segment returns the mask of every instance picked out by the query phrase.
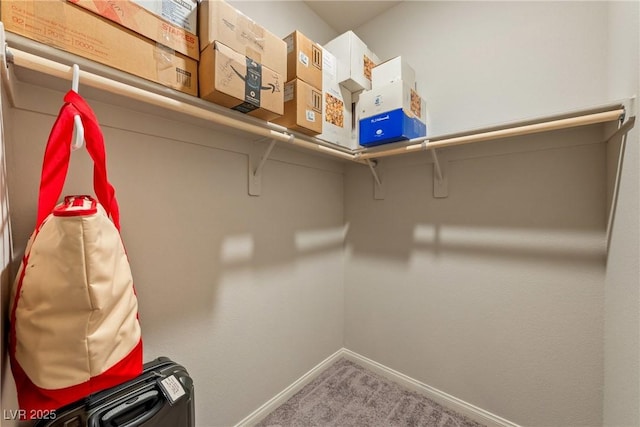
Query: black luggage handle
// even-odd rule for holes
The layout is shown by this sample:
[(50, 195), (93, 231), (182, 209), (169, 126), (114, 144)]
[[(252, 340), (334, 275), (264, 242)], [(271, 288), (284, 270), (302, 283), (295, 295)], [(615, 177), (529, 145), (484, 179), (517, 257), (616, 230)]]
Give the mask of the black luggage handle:
[[(157, 390), (151, 390), (125, 402), (110, 410), (101, 417), (98, 425), (91, 427), (136, 427), (141, 425), (150, 419), (161, 410), (165, 403), (165, 401)], [(132, 417), (132, 419), (128, 418), (127, 416)], [(125, 423), (120, 422), (125, 421)]]

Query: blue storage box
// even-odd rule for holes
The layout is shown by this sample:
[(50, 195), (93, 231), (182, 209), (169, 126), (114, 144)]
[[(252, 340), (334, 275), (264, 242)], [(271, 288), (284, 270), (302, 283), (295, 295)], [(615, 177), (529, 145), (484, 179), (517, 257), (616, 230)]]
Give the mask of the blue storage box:
[(412, 117), (406, 114), (403, 108), (399, 108), (391, 111), (386, 112), (359, 120), (359, 144), (365, 147), (411, 139), (426, 136), (426, 124), (421, 121), (416, 117)]

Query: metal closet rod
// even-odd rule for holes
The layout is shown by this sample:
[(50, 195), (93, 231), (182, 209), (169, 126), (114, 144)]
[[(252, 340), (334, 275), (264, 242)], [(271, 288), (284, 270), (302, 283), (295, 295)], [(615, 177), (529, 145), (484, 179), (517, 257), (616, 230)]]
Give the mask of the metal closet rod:
[[(344, 159), (366, 164), (367, 160), (424, 150), (437, 149), (459, 145), (562, 129), (619, 120), (624, 114), (624, 108), (560, 119), (543, 121), (536, 123), (454, 137), (441, 137), (432, 141), (428, 137), (411, 140), (408, 145), (394, 148), (367, 150), (351, 153), (333, 149), (324, 145), (303, 139), (295, 134), (290, 134), (254, 124), (168, 97), (144, 90), (88, 72), (81, 70), (81, 84), (177, 112), (178, 112), (267, 138), (288, 143)], [(15, 65), (64, 79), (70, 79), (73, 72), (72, 67), (16, 49), (10, 48), (11, 62)]]

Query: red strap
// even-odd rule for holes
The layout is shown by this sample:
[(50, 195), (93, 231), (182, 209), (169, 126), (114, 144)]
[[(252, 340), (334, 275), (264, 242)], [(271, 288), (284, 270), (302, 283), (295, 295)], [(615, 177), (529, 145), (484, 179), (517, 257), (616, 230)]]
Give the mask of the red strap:
[(72, 90), (65, 95), (65, 102), (52, 129), (48, 140), (44, 158), (41, 178), (36, 226), (38, 228), (54, 208), (62, 192), (68, 169), (71, 150), (71, 140), (73, 132), (74, 116), (80, 115), (85, 133), (85, 145), (94, 163), (94, 175), (93, 179), (94, 189), (97, 197), (118, 230), (120, 230), (119, 217), (119, 210), (113, 186), (108, 182), (107, 175), (104, 141), (97, 119), (91, 108), (81, 96)]

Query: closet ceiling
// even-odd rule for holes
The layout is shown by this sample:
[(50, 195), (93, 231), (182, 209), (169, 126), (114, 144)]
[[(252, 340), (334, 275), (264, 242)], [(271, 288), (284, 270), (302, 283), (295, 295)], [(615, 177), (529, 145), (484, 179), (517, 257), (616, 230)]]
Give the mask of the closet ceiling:
[(397, 4), (403, 0), (383, 1), (353, 0), (348, 1), (305, 0), (305, 3), (318, 15), (334, 29), (339, 33), (349, 30), (354, 30), (371, 19)]

